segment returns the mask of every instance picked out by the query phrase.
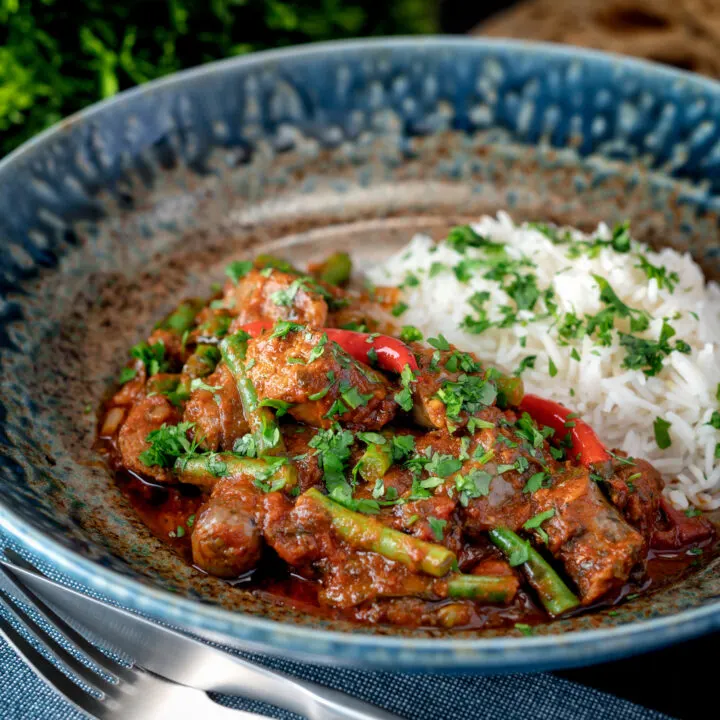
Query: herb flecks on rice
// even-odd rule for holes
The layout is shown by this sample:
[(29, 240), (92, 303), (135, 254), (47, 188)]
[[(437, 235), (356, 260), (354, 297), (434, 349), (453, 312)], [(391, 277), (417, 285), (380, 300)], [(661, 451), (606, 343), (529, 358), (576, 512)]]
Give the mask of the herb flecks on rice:
[[(633, 238), (628, 222), (609, 228), (603, 225), (590, 234), (540, 223), (514, 224), (508, 214), (500, 213), (497, 218), (484, 217), (476, 224), (453, 229), (445, 241), (436, 246), (428, 237), (418, 236), (395, 257), (369, 273), (376, 284), (404, 284), (402, 324), (427, 337), (442, 336), (510, 374), (521, 374), (527, 390), (551, 397), (580, 412), (610, 447), (619, 447), (632, 456), (646, 457), (662, 472), (667, 484), (666, 493), (677, 507), (720, 508), (720, 430), (713, 421), (720, 406), (717, 396), (720, 374), (720, 287), (706, 282), (698, 265), (688, 256), (667, 248), (657, 252)], [(663, 423), (669, 423), (671, 443), (667, 444)], [(654, 428), (661, 417), (659, 441)]]

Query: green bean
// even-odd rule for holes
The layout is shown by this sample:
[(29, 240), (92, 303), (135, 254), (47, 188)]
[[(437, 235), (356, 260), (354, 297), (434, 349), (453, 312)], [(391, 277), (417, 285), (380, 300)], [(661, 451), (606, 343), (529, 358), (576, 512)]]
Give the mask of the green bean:
[(203, 301), (197, 298), (189, 298), (180, 303), (176, 309), (157, 324), (156, 329), (162, 329), (169, 330), (181, 335), (192, 328), (194, 323), (195, 318), (204, 305)]
[(221, 357), (220, 350), (215, 346), (207, 344), (199, 344), (192, 355), (187, 360), (183, 369), (183, 373), (193, 379), (206, 377), (214, 371)]
[(290, 488), (294, 481), (294, 467), (285, 459), (276, 458), (268, 459), (245, 458), (229, 453), (208, 453), (180, 459), (175, 463), (175, 470), (181, 482), (195, 485), (210, 490), (220, 477), (238, 478), (242, 476), (251, 477), (257, 486), (267, 492)]
[(349, 282), (352, 270), (352, 263), (348, 253), (342, 252), (336, 252), (329, 256), (322, 264), (315, 273), (317, 279), (330, 285), (339, 286), (344, 286)]
[(489, 535), (491, 540), (510, 560), (511, 564), (522, 564), (525, 573), (530, 583), (535, 589), (543, 605), (550, 615), (554, 617), (573, 609), (579, 605), (579, 600), (542, 556), (526, 541), (507, 528), (497, 528), (490, 531)]
[(258, 254), (253, 261), (254, 267), (259, 270), (267, 268), (272, 268), (291, 274), (301, 274), (289, 261), (269, 254)]
[(507, 604), (511, 602), (518, 590), (518, 580), (513, 576), (487, 576), (456, 574), (451, 577), (447, 583), (448, 597), (455, 599), (467, 599), (490, 604)]
[(278, 424), (271, 410), (260, 406), (256, 390), (246, 371), (247, 335), (243, 333), (238, 333), (223, 340), (220, 346), (221, 355), (236, 383), (243, 408), (243, 413), (252, 433), (255, 438), (258, 455), (279, 455), (285, 453), (285, 448)]
[(392, 456), (389, 442), (384, 445), (374, 444), (376, 443), (369, 444), (365, 451), (358, 462), (358, 471), (361, 477), (368, 483), (374, 483), (379, 479), (381, 479), (392, 465)]
[(349, 545), (357, 549), (375, 552), (391, 560), (401, 563), (415, 572), (420, 571), (436, 577), (443, 577), (457, 562), (455, 554), (442, 545), (429, 543), (386, 526), (375, 519), (348, 509), (324, 495), (314, 487), (304, 493), (303, 497), (324, 509), (329, 516), (334, 530)]

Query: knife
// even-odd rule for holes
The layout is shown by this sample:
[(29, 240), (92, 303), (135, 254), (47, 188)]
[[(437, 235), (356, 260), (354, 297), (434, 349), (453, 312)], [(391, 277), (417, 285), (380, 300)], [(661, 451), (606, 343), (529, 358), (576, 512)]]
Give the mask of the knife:
[[(98, 637), (132, 658), (137, 665), (180, 684), (210, 692), (242, 696), (274, 705), (299, 714), (311, 720), (401, 720), (399, 717), (344, 693), (313, 683), (295, 678), (250, 662), (142, 618), (127, 611), (116, 608), (72, 590), (43, 576), (0, 558), (0, 562), (26, 592), (30, 590)], [(16, 562), (31, 567), (22, 557), (10, 550), (5, 550)], [(12, 588), (17, 596), (20, 588)]]

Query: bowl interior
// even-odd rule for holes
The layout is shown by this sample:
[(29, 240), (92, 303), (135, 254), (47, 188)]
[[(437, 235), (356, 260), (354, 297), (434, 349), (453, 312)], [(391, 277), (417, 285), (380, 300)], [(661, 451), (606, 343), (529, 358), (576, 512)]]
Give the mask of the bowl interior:
[[(70, 120), (5, 161), (0, 168), (0, 371), (3, 377), (0, 404), (0, 521), (20, 536), (30, 527), (58, 545), (142, 584), (233, 611), (224, 616), (228, 634), (243, 637), (249, 615), (332, 630), (359, 629), (301, 613), (195, 572), (144, 529), (93, 449), (97, 409), (134, 343), (183, 295), (206, 294), (230, 260), (273, 248), (302, 264), (335, 248), (349, 249), (360, 262), (379, 262), (419, 229), (439, 237), (451, 226), (503, 208), (517, 219), (545, 219), (586, 228), (629, 219), (638, 239), (693, 252), (710, 279), (720, 279), (717, 208), (720, 188), (720, 89), (715, 85), (644, 64), (545, 47), (445, 40), (337, 45), (218, 64), (129, 93)], [(539, 630), (541, 636), (614, 626), (715, 603), (720, 591), (717, 559), (676, 586), (623, 605), (616, 614), (601, 613), (552, 623)], [(358, 632), (428, 637), (432, 632), (381, 627)]]

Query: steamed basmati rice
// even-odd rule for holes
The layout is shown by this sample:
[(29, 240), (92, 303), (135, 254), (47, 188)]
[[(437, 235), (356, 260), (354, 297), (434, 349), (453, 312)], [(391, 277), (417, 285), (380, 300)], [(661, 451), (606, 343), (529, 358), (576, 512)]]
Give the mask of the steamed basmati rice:
[[(607, 245), (588, 253), (577, 243), (611, 238), (611, 230), (602, 224), (591, 236), (572, 230), (566, 242), (553, 242), (542, 229), (529, 225), (515, 225), (508, 215), (500, 212), (496, 218), (484, 216), (472, 227), (482, 237), (505, 245), (504, 255), (512, 261), (526, 260), (526, 264), (514, 267), (521, 274), (534, 274), (541, 293), (552, 287), (555, 296), (546, 301), (543, 295), (531, 309), (519, 309), (506, 290), (514, 275), (488, 280), (485, 248), (469, 247), (461, 254), (445, 242), (436, 245), (429, 237), (417, 235), (404, 249), (368, 273), (370, 280), (379, 285), (402, 285), (407, 310), (400, 316), (400, 323), (417, 326), (428, 338), (442, 333), (451, 343), (510, 374), (519, 367), (524, 358), (535, 356), (534, 366), (521, 371), (527, 390), (559, 401), (578, 412), (593, 426), (607, 445), (650, 460), (664, 476), (668, 498), (680, 509), (693, 505), (706, 510), (720, 507), (720, 431), (708, 424), (720, 401), (720, 286), (706, 282), (698, 265), (689, 256), (670, 249), (655, 252), (633, 240), (632, 252), (618, 252)], [(618, 331), (629, 332), (629, 318), (616, 319), (610, 346), (600, 345), (595, 335), (563, 339), (557, 330), (568, 313), (593, 316), (605, 308), (594, 274), (605, 279), (623, 303), (648, 315), (650, 327), (633, 335), (658, 340), (665, 317), (676, 332), (669, 344), (682, 340), (689, 345), (689, 353), (674, 351), (663, 357), (663, 367), (656, 376), (647, 376), (642, 370), (622, 367), (628, 351), (620, 343)], [(505, 328), (494, 325), (484, 330), (476, 325), (473, 332), (462, 325), (466, 316), (477, 318), (477, 311), (467, 302), (474, 297), (474, 307), (485, 307), (488, 321), (496, 323), (510, 316)], [(639, 268), (639, 252), (653, 265), (678, 275), (674, 290)], [(657, 417), (669, 422), (670, 447), (660, 450), (653, 428)]]

